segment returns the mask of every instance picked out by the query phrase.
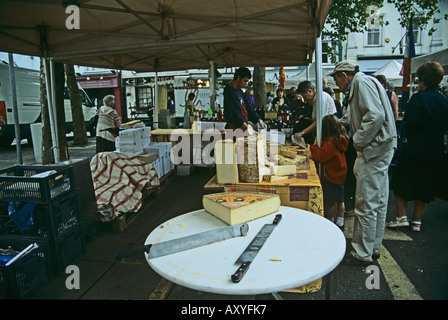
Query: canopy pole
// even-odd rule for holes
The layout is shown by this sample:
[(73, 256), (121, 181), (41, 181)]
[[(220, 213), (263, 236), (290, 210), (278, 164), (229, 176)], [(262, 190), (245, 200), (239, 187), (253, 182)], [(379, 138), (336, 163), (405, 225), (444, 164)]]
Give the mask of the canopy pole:
[[(53, 149), (55, 163), (59, 163), (60, 162), (59, 151), (59, 139), (58, 128), (56, 108), (56, 93), (54, 79), (54, 62), (53, 60), (48, 58), (49, 59), (49, 63), (50, 73), (49, 71), (50, 80), (51, 104), (51, 108), (49, 113), (52, 118), (53, 126), (52, 130), (54, 138), (55, 143), (53, 144), (52, 151)], [(47, 93), (47, 97), (49, 96)]]
[(59, 162), (58, 144), (58, 140), (56, 126), (56, 121), (54, 112), (52, 87), (51, 82), (52, 82), (51, 75), (49, 60), (45, 53), (44, 59), (45, 79), (47, 97), (48, 109), (50, 124), (50, 128), (52, 139), (52, 149), (55, 163)]
[(12, 93), (13, 109), (14, 119), (15, 135), (16, 141), (17, 161), (19, 165), (23, 165), (22, 150), (21, 145), (20, 126), (18, 110), (17, 97), (14, 64), (13, 55), (12, 53), (8, 53), (9, 66), (10, 82), (11, 89)]
[(322, 39), (320, 35), (316, 38), (315, 64), (316, 84), (317, 95), (316, 104), (317, 109), (316, 110), (317, 137), (317, 142), (318, 146), (321, 146), (322, 136), (322, 127), (323, 99), (323, 83), (322, 60)]
[(154, 112), (154, 116), (153, 129), (158, 129), (158, 115), (159, 111), (158, 104), (158, 58), (156, 58), (155, 61), (155, 97)]
[(50, 62), (49, 62), (47, 41), (46, 37), (48, 27), (44, 25), (38, 25), (37, 29), (39, 33), (42, 52), (44, 64), (46, 92), (48, 106), (48, 110), (50, 121), (50, 130), (52, 138), (52, 149), (55, 163), (59, 163), (59, 149), (57, 129), (54, 105), (54, 97), (52, 88), (54, 88), (54, 84), (52, 85), (54, 77), (51, 74)]

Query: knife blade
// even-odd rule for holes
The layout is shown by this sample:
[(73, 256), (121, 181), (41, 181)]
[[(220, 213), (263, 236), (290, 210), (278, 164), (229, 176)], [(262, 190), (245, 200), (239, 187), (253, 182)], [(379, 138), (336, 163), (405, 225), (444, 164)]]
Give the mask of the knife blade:
[(240, 236), (246, 236), (249, 228), (248, 223), (242, 223), (234, 225), (211, 230), (183, 237), (162, 242), (153, 244), (148, 244), (125, 250), (117, 253), (115, 257), (118, 261), (125, 258), (146, 252), (150, 258), (154, 258), (174, 253), (199, 247), (216, 242)]
[(257, 234), (248, 246), (240, 256), (234, 264), (241, 264), (235, 273), (231, 276), (231, 280), (235, 283), (239, 283), (249, 268), (252, 262), (274, 229), (282, 219), (282, 214), (277, 214), (272, 224), (265, 224)]

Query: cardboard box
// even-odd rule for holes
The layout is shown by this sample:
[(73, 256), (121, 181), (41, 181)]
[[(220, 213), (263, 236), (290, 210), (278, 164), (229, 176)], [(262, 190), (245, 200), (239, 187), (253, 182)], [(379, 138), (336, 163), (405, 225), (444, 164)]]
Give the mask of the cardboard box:
[(158, 152), (159, 154), (159, 158), (165, 155), (169, 155), (172, 148), (172, 142), (151, 142), (148, 147), (145, 147), (146, 152)]
[(158, 175), (159, 179), (160, 178), (164, 175), (163, 170), (163, 166), (162, 161), (160, 158), (149, 164), (156, 170), (156, 171)]
[(146, 163), (150, 164), (159, 158), (158, 153), (154, 152), (150, 153), (144, 153), (138, 156), (141, 161), (147, 162)]
[(127, 156), (132, 157), (138, 156), (143, 153), (143, 149), (135, 150), (129, 151), (131, 150), (126, 150), (116, 149), (116, 152), (123, 154)]
[(150, 143), (151, 132), (151, 128), (149, 127), (143, 127), (141, 133), (141, 138), (143, 143), (143, 147), (149, 147)]
[(132, 142), (130, 140), (128, 141), (123, 141), (120, 139), (118, 143), (118, 147), (122, 150), (130, 151), (139, 150), (141, 149), (143, 152), (144, 146), (143, 147), (143, 142), (140, 138), (140, 140), (136, 140)]
[(137, 140), (141, 140), (142, 138), (142, 136), (143, 128), (134, 128), (132, 129), (128, 129), (120, 131), (119, 135), (120, 139), (120, 142), (124, 142), (128, 143), (129, 142), (133, 142)]
[(161, 158), (163, 165), (163, 169), (164, 175), (170, 172), (172, 167), (172, 163), (169, 156), (170, 155), (166, 155), (162, 157)]
[(147, 126), (141, 128), (142, 130), (142, 138), (150, 138), (151, 136), (151, 127), (145, 127)]
[(196, 125), (196, 130), (199, 132), (203, 132), (210, 129), (215, 129), (214, 122), (200, 121), (198, 121)]
[(156, 147), (152, 146), (152, 142), (148, 147), (144, 147), (144, 152), (147, 153), (156, 153), (158, 156), (160, 158), (166, 154), (166, 153), (165, 149), (160, 147)]

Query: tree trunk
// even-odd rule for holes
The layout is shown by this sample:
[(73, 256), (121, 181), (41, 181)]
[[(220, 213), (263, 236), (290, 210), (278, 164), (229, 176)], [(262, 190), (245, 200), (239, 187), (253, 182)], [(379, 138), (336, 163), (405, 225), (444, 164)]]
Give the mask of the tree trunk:
[(50, 120), (47, 100), (46, 83), (44, 66), (43, 59), (40, 59), (40, 92), (41, 112), (42, 134), (42, 164), (45, 165), (54, 162), (54, 159), (52, 151), (52, 141)]
[(67, 143), (65, 128), (65, 117), (64, 96), (65, 78), (64, 65), (60, 63), (54, 63), (54, 66), (55, 98), (57, 125), (59, 152), (59, 160), (64, 161), (69, 159)]
[(265, 71), (265, 67), (254, 67), (253, 76), (254, 98), (254, 107), (256, 108), (260, 108), (264, 110), (266, 109), (266, 92)]
[(70, 98), (72, 116), (73, 128), (73, 146), (82, 146), (87, 145), (88, 141), (86, 130), (85, 121), (83, 113), (82, 105), (82, 101), (79, 89), (77, 83), (73, 64), (65, 64), (64, 66), (66, 78), (67, 87)]

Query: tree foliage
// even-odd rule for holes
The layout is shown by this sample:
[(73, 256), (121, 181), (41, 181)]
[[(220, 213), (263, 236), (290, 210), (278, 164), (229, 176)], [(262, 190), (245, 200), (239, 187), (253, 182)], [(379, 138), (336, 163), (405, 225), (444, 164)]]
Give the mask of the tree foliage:
[[(330, 28), (324, 29), (323, 34), (329, 36), (331, 45), (329, 49), (329, 54), (333, 62), (337, 62), (337, 52), (342, 43), (347, 40), (348, 33), (354, 33), (363, 32), (368, 29), (369, 23), (373, 23), (372, 18), (376, 10), (383, 7), (384, 2), (394, 5), (400, 15), (399, 22), (402, 27), (406, 28), (409, 24), (411, 18), (418, 17), (418, 26), (423, 29), (430, 25), (431, 21), (435, 24), (440, 22), (440, 18), (434, 16), (441, 11), (436, 0), (388, 0), (384, 1), (380, 0), (353, 0), (349, 1), (343, 0), (334, 0), (327, 17), (327, 22)], [(435, 30), (433, 25), (427, 32), (430, 37)], [(388, 25), (390, 21), (383, 21), (379, 19), (379, 23), (383, 25)], [(444, 14), (444, 19), (448, 21), (448, 14)]]

